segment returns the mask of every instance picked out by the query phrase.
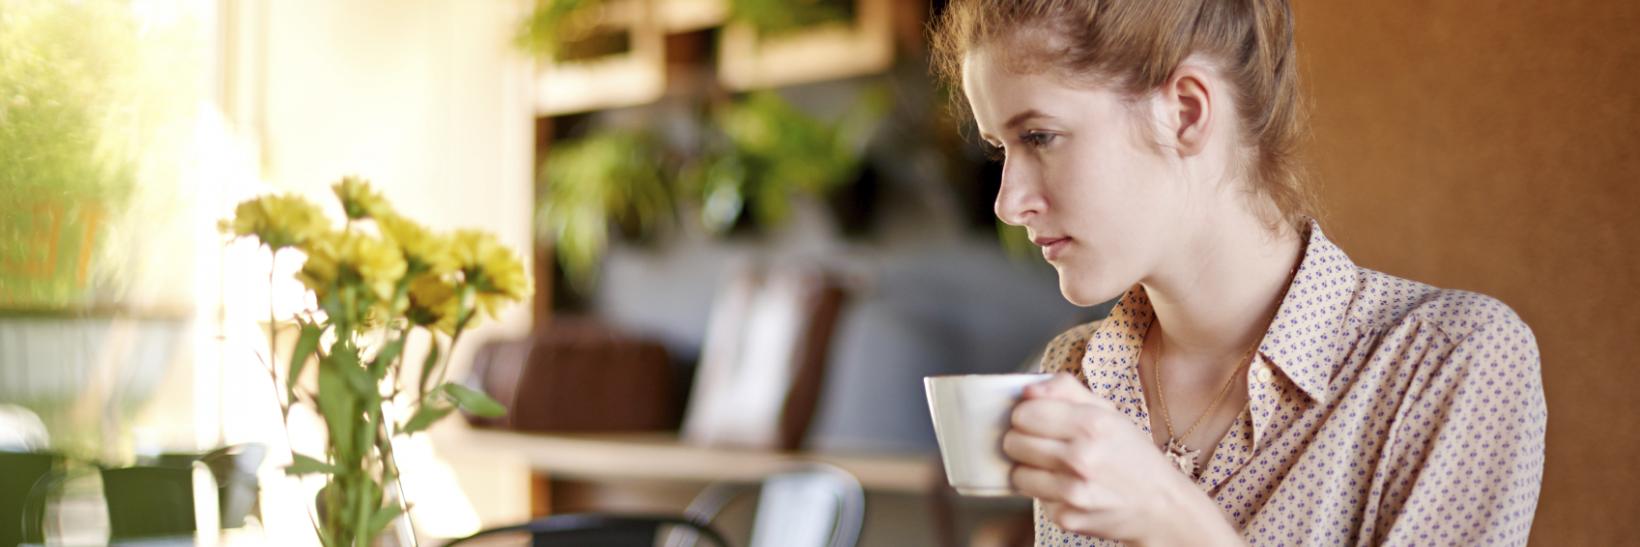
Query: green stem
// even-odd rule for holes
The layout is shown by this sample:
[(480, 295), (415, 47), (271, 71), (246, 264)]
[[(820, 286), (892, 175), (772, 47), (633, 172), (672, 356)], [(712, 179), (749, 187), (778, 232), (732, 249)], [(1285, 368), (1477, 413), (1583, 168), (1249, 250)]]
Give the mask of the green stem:
[[(272, 249), (270, 260), (270, 268), (268, 276), (268, 302), (269, 324), (269, 355), (270, 371), (277, 370), (278, 361), (277, 356), (277, 332), (276, 314), (274, 308), (274, 287), (277, 258), (280, 249)], [(278, 388), (278, 380), (275, 376), (275, 390), (277, 396)], [(284, 409), (283, 398), (280, 398), (282, 410)]]
[(459, 341), (464, 331), (463, 329), (464, 325), (458, 326), (452, 337), (450, 345), (446, 348), (442, 366), (439, 367), (439, 376), (436, 385), (442, 385), (447, 381), (448, 372), (455, 348)]
[[(390, 480), (397, 492), (398, 505), (401, 510), (401, 518), (410, 519), (408, 501), (402, 483), (398, 478), (402, 475), (397, 465), (392, 446), (392, 440), (393, 434), (389, 426), (391, 422), (379, 418), (378, 447), (382, 454), (385, 469), (383, 486), (385, 487)], [(415, 533), (413, 520), (406, 520), (410, 525), (411, 531), (409, 538), (411, 547), (417, 547), (417, 541)], [(395, 385), (398, 379), (395, 375)]]
[(456, 328), (452, 336), (452, 340), (443, 359), (444, 363), (440, 368), (437, 385), (442, 385), (447, 381), (449, 366), (456, 347), (467, 326), (476, 310), (474, 308), (475, 290), (471, 284), (464, 284), (461, 288), (460, 300), (458, 306), (458, 319)]
[[(432, 376), (438, 364), (436, 360), (432, 364), (427, 364), (424, 357), (424, 366), (419, 373), (417, 398), (416, 402), (418, 409), (425, 399), (428, 385), (428, 381)], [(434, 328), (424, 326), (424, 330), (428, 333), (430, 342), (430, 347), (429, 351), (438, 351), (438, 337)]]

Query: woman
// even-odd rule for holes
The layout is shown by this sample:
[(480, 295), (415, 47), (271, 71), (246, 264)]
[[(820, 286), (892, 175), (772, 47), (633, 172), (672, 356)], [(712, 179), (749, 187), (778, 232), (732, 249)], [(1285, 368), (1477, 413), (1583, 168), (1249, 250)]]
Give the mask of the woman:
[(1282, 0), (953, 0), (934, 29), (937, 68), (963, 91), (981, 137), (1006, 158), (994, 212), (1006, 223), (1025, 227), (1058, 273), (1063, 296), (1081, 306), (1121, 297), (1108, 319), (1066, 331), (1050, 344), (1041, 367), (1059, 376), (1027, 390), (1004, 441), (1017, 489), (1036, 499), (1038, 545), (1173, 544), (1522, 544), (1527, 538), (1541, 481), (1546, 413), (1533, 334), (1507, 306), (1484, 295), (1436, 288), (1358, 267), (1322, 233), (1293, 157), (1304, 130), (1290, 10)]

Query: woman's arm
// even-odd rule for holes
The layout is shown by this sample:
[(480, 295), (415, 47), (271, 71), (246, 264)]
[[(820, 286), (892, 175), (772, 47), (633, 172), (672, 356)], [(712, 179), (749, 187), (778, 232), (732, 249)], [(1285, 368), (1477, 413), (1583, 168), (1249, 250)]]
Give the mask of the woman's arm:
[(1547, 418), (1538, 349), (1530, 329), (1511, 312), (1468, 333), (1440, 365), (1420, 373), (1389, 442), (1388, 467), (1377, 486), (1383, 495), (1361, 539), (1374, 544), (1454, 544), (1525, 545), (1541, 487)]

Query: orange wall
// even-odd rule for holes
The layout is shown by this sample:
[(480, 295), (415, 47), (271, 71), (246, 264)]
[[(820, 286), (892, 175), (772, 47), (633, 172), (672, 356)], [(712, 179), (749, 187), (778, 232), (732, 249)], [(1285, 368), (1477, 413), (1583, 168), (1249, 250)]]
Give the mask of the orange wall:
[(1429, 283), (1492, 294), (1515, 308), (1536, 332), (1542, 353), (1549, 414), (1547, 468), (1532, 541), (1540, 545), (1610, 545), (1632, 543), (1640, 532), (1640, 376), (1640, 76), (1640, 3), (1632, 0), (1520, 0), (1485, 2), (1366, 1), (1362, 2), (1295, 2), (1301, 64), (1311, 96), (1315, 139), (1308, 153), (1326, 205), (1328, 231), (1361, 265)]

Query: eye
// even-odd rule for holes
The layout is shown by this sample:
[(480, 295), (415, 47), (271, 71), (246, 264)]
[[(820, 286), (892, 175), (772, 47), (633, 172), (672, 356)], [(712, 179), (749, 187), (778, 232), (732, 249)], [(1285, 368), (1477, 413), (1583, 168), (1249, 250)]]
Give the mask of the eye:
[(1057, 136), (1052, 133), (1037, 131), (1030, 131), (1021, 135), (1020, 140), (1032, 148), (1042, 149), (1052, 143)]

